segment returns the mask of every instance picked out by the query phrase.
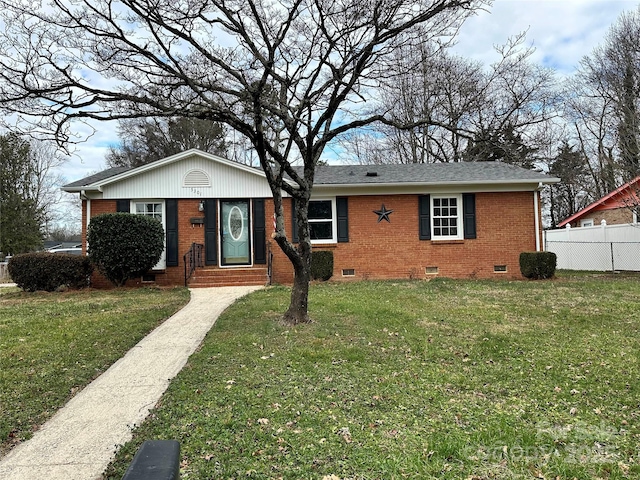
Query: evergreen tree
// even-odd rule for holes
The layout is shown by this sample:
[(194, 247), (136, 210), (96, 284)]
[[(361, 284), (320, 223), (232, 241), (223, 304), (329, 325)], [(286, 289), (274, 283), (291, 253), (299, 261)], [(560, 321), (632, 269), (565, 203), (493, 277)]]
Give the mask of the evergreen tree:
[(165, 119), (154, 119), (140, 118), (124, 120), (120, 120), (118, 130), (121, 144), (111, 148), (106, 157), (108, 165), (114, 167), (136, 167), (194, 148), (210, 153), (226, 157), (227, 149), (226, 138), (226, 130), (221, 123), (191, 118), (178, 117)]
[(31, 156), (31, 149), (29, 143), (14, 134), (0, 135), (0, 251), (6, 254), (16, 254), (35, 250), (41, 247), (43, 243), (43, 234), (41, 228), (43, 220), (43, 210), (37, 206), (37, 199), (33, 197), (32, 181), (34, 172)]

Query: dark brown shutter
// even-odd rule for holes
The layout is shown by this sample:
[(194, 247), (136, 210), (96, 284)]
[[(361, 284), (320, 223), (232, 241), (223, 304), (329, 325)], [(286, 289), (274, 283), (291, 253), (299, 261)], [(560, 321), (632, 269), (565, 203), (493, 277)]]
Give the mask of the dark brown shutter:
[(165, 199), (166, 217), (166, 266), (170, 267), (173, 266), (178, 266), (179, 262), (178, 241), (178, 201), (175, 199)]
[(128, 199), (120, 199), (116, 200), (116, 212), (121, 213), (130, 213), (130, 202), (132, 202)]
[(475, 198), (475, 194), (466, 193), (468, 194), (463, 194), (463, 214), (464, 236), (465, 239), (476, 239), (476, 215)]
[(205, 265), (217, 265), (217, 241), (218, 237), (217, 222), (217, 203), (216, 199), (205, 199), (205, 223), (204, 227), (205, 241)]
[(348, 219), (348, 197), (336, 197), (337, 221), (337, 241), (341, 243), (345, 242), (349, 242)]
[(430, 195), (422, 195), (418, 197), (419, 203), (419, 240), (431, 240), (430, 209)]
[(253, 199), (253, 234), (254, 256), (254, 264), (266, 264), (267, 257), (266, 250), (266, 239), (265, 216), (265, 199)]

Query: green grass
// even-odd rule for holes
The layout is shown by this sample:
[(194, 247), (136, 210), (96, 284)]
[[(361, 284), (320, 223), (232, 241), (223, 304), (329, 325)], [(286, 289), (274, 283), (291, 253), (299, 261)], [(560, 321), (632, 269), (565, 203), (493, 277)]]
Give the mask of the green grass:
[(137, 430), (133, 441), (122, 447), (115, 462), (106, 470), (105, 478), (120, 479), (143, 439), (172, 438), (181, 442), (181, 479), (284, 478), (419, 479), (609, 479), (640, 478), (640, 390), (638, 382), (640, 375), (640, 282), (637, 278), (607, 279), (582, 277), (536, 282), (501, 282), (465, 281), (328, 283), (312, 286), (310, 310), (314, 323), (294, 328), (283, 327), (277, 320), (288, 304), (288, 289), (276, 287), (244, 297), (222, 315), (199, 350), (173, 382), (148, 421)]
[(0, 454), (4, 454), (15, 444), (30, 437), (34, 431), (60, 408), (78, 391), (104, 371), (149, 332), (188, 301), (189, 294), (187, 289), (132, 289), (71, 291), (66, 293), (24, 293), (16, 289), (2, 288), (0, 292)]

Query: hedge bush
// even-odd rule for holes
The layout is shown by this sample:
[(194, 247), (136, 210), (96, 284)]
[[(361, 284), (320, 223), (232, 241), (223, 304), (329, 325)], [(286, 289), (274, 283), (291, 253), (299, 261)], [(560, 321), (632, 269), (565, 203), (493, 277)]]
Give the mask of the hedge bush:
[(22, 289), (31, 292), (40, 290), (53, 291), (61, 287), (65, 287), (77, 289), (88, 286), (93, 267), (88, 257), (69, 254), (57, 254), (46, 252), (20, 254), (13, 256), (8, 263), (8, 269), (12, 280)]
[(551, 252), (522, 252), (519, 257), (520, 269), (523, 276), (530, 279), (545, 279), (553, 277), (555, 273), (557, 262), (557, 257), (555, 253)]
[(92, 218), (87, 231), (87, 240), (89, 247), (89, 256), (94, 265), (106, 278), (117, 286), (123, 286), (128, 279), (139, 277), (143, 275), (157, 264), (164, 249), (164, 229), (159, 221), (151, 217), (126, 213), (107, 213)]
[(334, 263), (332, 251), (312, 251), (311, 260), (311, 280), (319, 280), (326, 281), (330, 279), (333, 274), (333, 267)]

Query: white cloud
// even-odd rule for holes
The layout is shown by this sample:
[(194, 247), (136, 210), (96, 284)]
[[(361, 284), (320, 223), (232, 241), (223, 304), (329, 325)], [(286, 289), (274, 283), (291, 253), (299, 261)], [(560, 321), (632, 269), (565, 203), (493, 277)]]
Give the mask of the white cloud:
[(504, 44), (509, 37), (527, 31), (527, 44), (534, 46), (536, 50), (533, 60), (555, 69), (562, 75), (570, 74), (578, 64), (582, 57), (589, 54), (603, 39), (610, 27), (622, 12), (636, 9), (638, 5), (637, 0), (495, 0), (490, 12), (481, 12), (467, 21), (463, 26), (455, 50), (460, 54), (488, 63), (496, 59), (492, 46)]

